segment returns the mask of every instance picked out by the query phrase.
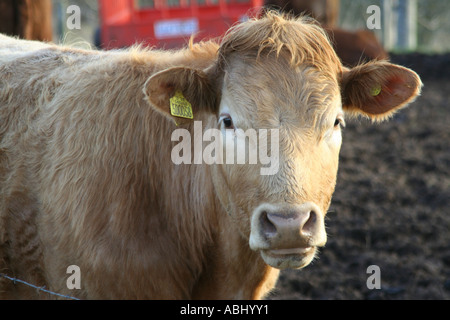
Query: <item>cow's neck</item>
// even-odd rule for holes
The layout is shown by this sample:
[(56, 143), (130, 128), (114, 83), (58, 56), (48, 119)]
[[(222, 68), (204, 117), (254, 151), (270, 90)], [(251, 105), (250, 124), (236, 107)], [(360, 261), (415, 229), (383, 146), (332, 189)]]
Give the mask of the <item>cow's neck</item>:
[(274, 287), (280, 271), (265, 264), (258, 253), (253, 251), (249, 248), (248, 241), (242, 237), (229, 216), (222, 209), (216, 212), (223, 215), (218, 220), (217, 233), (215, 234), (214, 245), (210, 248), (206, 267), (193, 294), (193, 298), (197, 299), (261, 299)]
[[(259, 254), (250, 249), (248, 242), (237, 229), (238, 221), (232, 221), (231, 216), (224, 210), (224, 206), (218, 197), (218, 193), (227, 194), (227, 190), (221, 190), (224, 186), (213, 184), (214, 176), (218, 174), (217, 167), (203, 163), (173, 167), (175, 171), (171, 174), (164, 172), (164, 178), (174, 181), (170, 189), (160, 190), (165, 194), (175, 194), (183, 197), (183, 199), (170, 198), (168, 206), (173, 210), (172, 214), (166, 212), (165, 215), (173, 215), (178, 224), (177, 230), (181, 230), (177, 236), (186, 237), (190, 240), (181, 242), (190, 244), (178, 253), (184, 255), (187, 260), (197, 261), (195, 267), (191, 266), (192, 275), (185, 280), (197, 279), (190, 286), (193, 294), (189, 297), (196, 299), (259, 299), (274, 286), (279, 271), (270, 267), (265, 264)], [(203, 129), (211, 128), (217, 123), (217, 119), (210, 117), (199, 117), (204, 124)], [(191, 132), (191, 136), (194, 137), (194, 125), (184, 127)], [(186, 183), (186, 178), (195, 180), (194, 184)], [(169, 148), (166, 153), (170, 155)], [(183, 212), (180, 216), (179, 211)]]
[(221, 180), (219, 176), (221, 171), (213, 165), (204, 165), (196, 167), (205, 172), (214, 187), (206, 198), (212, 199), (213, 215), (210, 220), (212, 232), (212, 243), (206, 251), (205, 258), (205, 267), (193, 292), (193, 298), (206, 299), (260, 299), (274, 287), (280, 271), (265, 264), (259, 253), (251, 250), (248, 241), (240, 232), (237, 227), (240, 223), (233, 220), (230, 213), (224, 209), (224, 199), (219, 200), (218, 194), (230, 194), (223, 183), (213, 183)]

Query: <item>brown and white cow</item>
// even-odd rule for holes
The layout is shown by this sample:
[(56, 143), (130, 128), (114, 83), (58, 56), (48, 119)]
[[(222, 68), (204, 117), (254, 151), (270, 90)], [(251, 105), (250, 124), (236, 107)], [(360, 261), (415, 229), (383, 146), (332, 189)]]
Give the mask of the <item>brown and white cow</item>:
[[(274, 287), (280, 268), (301, 268), (309, 264), (326, 240), (324, 220), (335, 186), (344, 115), (363, 115), (375, 120), (385, 119), (419, 95), (421, 81), (413, 71), (387, 62), (372, 62), (350, 70), (342, 67), (323, 30), (303, 19), (295, 20), (271, 13), (264, 18), (247, 21), (232, 28), (219, 44), (212, 42), (192, 44), (186, 49), (168, 52), (134, 48), (129, 50), (106, 52), (89, 51), (0, 37), (0, 272), (59, 293), (86, 299), (121, 298), (136, 299), (215, 299), (262, 298)], [(261, 164), (174, 164), (170, 154), (179, 141), (171, 141), (173, 132), (179, 128), (191, 133), (201, 120), (203, 130), (215, 128), (237, 140), (239, 129), (275, 129), (279, 134), (279, 166), (276, 174), (260, 175)], [(55, 298), (47, 294), (0, 277), (0, 298)], [(169, 110), (170, 101), (178, 91), (191, 103), (195, 121), (173, 117)], [(67, 267), (77, 265), (81, 273), (81, 288), (69, 290)], [(274, 152), (273, 144), (268, 144), (267, 151)]]

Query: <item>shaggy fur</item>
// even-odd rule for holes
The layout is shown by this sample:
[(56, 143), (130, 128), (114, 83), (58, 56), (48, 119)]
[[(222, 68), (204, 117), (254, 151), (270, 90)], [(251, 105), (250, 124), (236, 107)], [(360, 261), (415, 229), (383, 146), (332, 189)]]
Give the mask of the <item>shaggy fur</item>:
[(319, 21), (330, 38), (337, 55), (345, 66), (354, 67), (363, 62), (367, 62), (375, 59), (380, 60), (388, 59), (389, 55), (378, 40), (373, 32), (366, 30), (358, 30), (354, 31), (344, 30), (336, 27), (339, 14), (339, 0), (265, 0), (265, 7), (291, 14), (295, 16), (308, 15)]
[(305, 14), (312, 17), (318, 21), (323, 25), (328, 26), (334, 26), (337, 24), (339, 16), (339, 6), (340, 8), (339, 0), (265, 0), (264, 3), (265, 7), (274, 10), (280, 10), (287, 13), (297, 16)]
[[(234, 298), (259, 299), (274, 287), (279, 271), (265, 264), (259, 253), (249, 249), (249, 204), (264, 199), (284, 199), (288, 202), (315, 201), (326, 213), (334, 188), (340, 144), (331, 148), (324, 144), (328, 132), (332, 132), (336, 114), (340, 107), (340, 90), (352, 111), (372, 115), (372, 109), (362, 110), (361, 101), (370, 106), (376, 98), (377, 115), (387, 115), (404, 105), (403, 101), (383, 107), (391, 91), (404, 92), (405, 77), (411, 89), (402, 95), (410, 100), (419, 93), (420, 81), (412, 71), (396, 73), (398, 67), (390, 66), (394, 71), (366, 78), (363, 65), (356, 72), (342, 68), (323, 31), (319, 27), (304, 20), (291, 20), (276, 14), (268, 14), (265, 18), (246, 22), (233, 28), (220, 45), (214, 42), (191, 44), (190, 48), (172, 52), (152, 51), (138, 47), (123, 51), (102, 52), (81, 50), (14, 39), (0, 36), (0, 272), (61, 293), (85, 299), (187, 299), (194, 298), (227, 299)], [(249, 117), (246, 123), (257, 128), (279, 126), (284, 134), (281, 142), (283, 153), (280, 174), (262, 179), (246, 166), (236, 168), (202, 165), (174, 165), (171, 160), (171, 134), (177, 127), (168, 111), (168, 100), (176, 90), (181, 90), (193, 106), (195, 117), (203, 122), (204, 128), (216, 127), (223, 86), (234, 90), (235, 101), (262, 101), (257, 118), (249, 105), (242, 105), (242, 112)], [(55, 298), (0, 277), (0, 298)], [(75, 264), (81, 268), (81, 290), (68, 290), (66, 268)], [(359, 83), (370, 89), (373, 79), (382, 85), (386, 96), (372, 97), (369, 91), (361, 96)], [(368, 66), (371, 75), (378, 70), (376, 63)], [(181, 124), (192, 131), (192, 122)]]

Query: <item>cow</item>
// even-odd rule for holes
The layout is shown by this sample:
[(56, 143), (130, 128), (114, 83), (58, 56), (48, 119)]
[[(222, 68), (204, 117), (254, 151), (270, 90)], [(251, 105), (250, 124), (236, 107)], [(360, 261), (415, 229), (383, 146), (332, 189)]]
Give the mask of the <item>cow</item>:
[(348, 67), (356, 66), (359, 64), (373, 60), (385, 60), (389, 59), (389, 55), (378, 40), (373, 32), (366, 30), (359, 30), (351, 31), (338, 28), (324, 27), (330, 39), (334, 49), (344, 65)]
[(318, 21), (325, 29), (338, 56), (346, 67), (353, 67), (364, 62), (375, 60), (385, 60), (389, 59), (389, 55), (378, 40), (373, 32), (366, 30), (347, 30), (337, 27), (337, 22), (339, 14), (339, 0), (265, 0), (264, 6), (270, 10), (279, 10), (295, 16), (306, 15), (310, 16)]
[(53, 36), (52, 21), (52, 0), (0, 0), (0, 33), (17, 36), (23, 39), (45, 41), (52, 41)]
[[(56, 293), (82, 299), (262, 299), (275, 287), (280, 270), (304, 268), (313, 260), (327, 239), (324, 220), (334, 192), (345, 117), (362, 116), (381, 122), (414, 100), (421, 91), (421, 80), (413, 70), (384, 61), (374, 61), (350, 69), (342, 66), (323, 29), (305, 18), (292, 18), (273, 12), (261, 18), (253, 18), (232, 27), (222, 39), (195, 43), (177, 51), (159, 51), (137, 46), (114, 51), (92, 51), (4, 37), (0, 37), (0, 273)], [(268, 153), (277, 153), (277, 170), (262, 175), (265, 163), (206, 162), (177, 164), (173, 160), (174, 148), (182, 142), (173, 133), (187, 133), (194, 137), (199, 126), (202, 133), (211, 128), (220, 133), (218, 154), (229, 155), (237, 142), (250, 139), (242, 133), (252, 129), (261, 137), (266, 129), (266, 144), (257, 145)], [(0, 297), (7, 299), (53, 299), (61, 297), (0, 276)], [(176, 96), (178, 105), (187, 109), (192, 116), (183, 118), (171, 111)], [(79, 270), (79, 288), (70, 286), (70, 270)]]

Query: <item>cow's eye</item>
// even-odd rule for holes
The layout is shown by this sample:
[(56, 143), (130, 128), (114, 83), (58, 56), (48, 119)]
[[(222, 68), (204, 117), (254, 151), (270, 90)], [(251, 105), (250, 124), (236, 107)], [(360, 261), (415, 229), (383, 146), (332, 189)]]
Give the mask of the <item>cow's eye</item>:
[(228, 114), (222, 114), (220, 118), (220, 119), (223, 123), (226, 129), (234, 129), (234, 126), (233, 121), (230, 115)]
[(224, 124), (227, 129), (229, 129), (233, 128), (233, 122), (231, 118), (227, 118), (223, 119)]
[(338, 116), (335, 121), (334, 126), (334, 128), (345, 127), (345, 123), (343, 119), (343, 117), (339, 116)]

